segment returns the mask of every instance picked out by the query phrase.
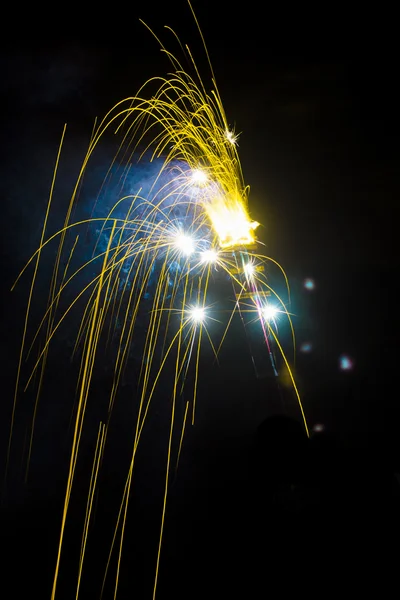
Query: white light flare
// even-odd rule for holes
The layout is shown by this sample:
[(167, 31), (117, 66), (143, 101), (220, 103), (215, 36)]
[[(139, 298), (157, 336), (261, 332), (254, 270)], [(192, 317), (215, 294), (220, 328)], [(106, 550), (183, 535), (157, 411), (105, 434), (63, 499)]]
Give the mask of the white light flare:
[(247, 278), (249, 279), (253, 277), (256, 271), (255, 266), (251, 261), (244, 266), (243, 270)]
[(270, 321), (274, 320), (279, 312), (279, 311), (276, 307), (269, 305), (265, 305), (261, 310), (261, 314), (265, 321), (269, 322)]
[(213, 264), (217, 262), (218, 258), (218, 253), (217, 251), (213, 249), (203, 251), (200, 255), (200, 259), (202, 263), (204, 263)]
[(178, 234), (175, 239), (175, 247), (180, 251), (186, 256), (189, 256), (195, 252), (195, 242), (192, 237), (185, 234)]
[(193, 169), (192, 172), (191, 178), (192, 184), (197, 185), (195, 186), (201, 187), (205, 185), (208, 181), (208, 177), (206, 173), (203, 170), (199, 169)]
[(203, 322), (205, 318), (205, 309), (202, 307), (197, 306), (190, 309), (189, 314), (190, 317), (194, 323), (199, 324)]
[(233, 133), (235, 132), (227, 130), (225, 132), (225, 137), (229, 143), (230, 143), (233, 145), (237, 145), (238, 136)]

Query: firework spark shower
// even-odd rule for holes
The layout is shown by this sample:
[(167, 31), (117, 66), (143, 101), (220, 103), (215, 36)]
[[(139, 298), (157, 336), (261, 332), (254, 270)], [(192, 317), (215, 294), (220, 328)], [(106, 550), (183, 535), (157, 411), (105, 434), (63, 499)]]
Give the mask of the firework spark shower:
[[(123, 552), (125, 528), (138, 451), (160, 382), (170, 416), (160, 533), (154, 571), (153, 598), (156, 594), (171, 471), (178, 464), (184, 433), (196, 418), (196, 392), (200, 374), (200, 354), (207, 345), (216, 358), (234, 317), (257, 324), (264, 339), (266, 356), (275, 364), (275, 352), (288, 372), (307, 431), (306, 421), (287, 355), (278, 338), (278, 323), (286, 319), (294, 335), (287, 301), (275, 292), (268, 279), (268, 264), (279, 267), (289, 295), (285, 273), (273, 259), (264, 255), (257, 234), (258, 223), (251, 219), (248, 203), (249, 187), (245, 185), (238, 152), (238, 138), (227, 120), (211, 66), (209, 78), (202, 80), (189, 48), (182, 48), (183, 57), (175, 56), (156, 38), (170, 64), (168, 76), (149, 79), (134, 96), (120, 101), (94, 126), (89, 146), (73, 187), (65, 219), (54, 234), (48, 227), (56, 197), (57, 175), (68, 127), (62, 134), (39, 246), (20, 275), (31, 279), (19, 364), (8, 453), (13, 452), (13, 429), (20, 391), (33, 388), (37, 406), (46, 373), (46, 364), (57, 336), (70, 322), (78, 323), (72, 356), (78, 366), (69, 463), (51, 598), (57, 598), (59, 576), (63, 568), (63, 548), (69, 521), (69, 510), (81, 454), (81, 442), (90, 410), (92, 382), (100, 355), (108, 351), (112, 367), (112, 383), (107, 407), (97, 425), (98, 433), (85, 505), (82, 509), (82, 535), (76, 573), (76, 598), (79, 596), (100, 471), (107, 448), (108, 430), (125, 371), (129, 370), (133, 352), (142, 357), (137, 379), (136, 426), (130, 441), (131, 451), (119, 509), (114, 516), (114, 533), (108, 543), (109, 558), (99, 571), (99, 591), (111, 580), (115, 595), (118, 587)], [(118, 140), (117, 151), (92, 202), (89, 215), (80, 216), (80, 202), (99, 148), (110, 139)], [(46, 253), (54, 254), (54, 265), (49, 284), (48, 302), (32, 333), (31, 318), (37, 282)], [(28, 435), (29, 455), (34, 442), (35, 410)], [(233, 300), (231, 310), (220, 310), (219, 303), (224, 305), (226, 289)], [(183, 59), (192, 66), (190, 70), (182, 68)], [(183, 404), (183, 418), (177, 417), (178, 409)]]

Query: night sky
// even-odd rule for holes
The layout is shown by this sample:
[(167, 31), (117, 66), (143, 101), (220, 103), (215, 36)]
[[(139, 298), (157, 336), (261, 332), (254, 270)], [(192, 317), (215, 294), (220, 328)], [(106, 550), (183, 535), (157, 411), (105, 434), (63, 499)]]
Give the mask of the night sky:
[[(239, 132), (239, 152), (246, 183), (250, 185), (250, 214), (262, 224), (258, 232), (268, 254), (283, 266), (289, 278), (298, 348), (310, 343), (311, 352), (298, 352), (295, 372), (310, 429), (322, 424), (324, 433), (310, 445), (305, 442), (295, 397), (272, 377), (257, 378), (239, 328), (233, 328), (216, 367), (206, 354), (199, 386), (197, 426), (188, 429), (177, 477), (171, 489), (161, 566), (159, 598), (268, 598), (277, 584), (283, 596), (313, 586), (320, 590), (348, 579), (357, 591), (369, 583), (353, 564), (354, 556), (375, 572), (381, 586), (390, 580), (392, 554), (388, 549), (397, 532), (393, 519), (397, 499), (394, 473), (400, 472), (397, 339), (399, 331), (396, 303), (398, 252), (397, 248), (398, 144), (396, 133), (398, 107), (395, 41), (389, 13), (353, 14), (335, 8), (291, 14), (289, 5), (279, 13), (251, 1), (236, 9), (231, 2), (193, 2), (204, 35), (229, 123)], [(54, 211), (61, 222), (66, 201), (89, 140), (93, 123), (118, 101), (134, 93), (148, 77), (165, 74), (170, 65), (138, 18), (142, 18), (168, 45), (172, 38), (161, 27), (169, 24), (191, 48), (206, 85), (212, 86), (201, 42), (185, 1), (166, 4), (149, 3), (95, 16), (85, 23), (70, 7), (66, 15), (35, 12), (13, 27), (0, 43), (2, 108), (0, 136), (1, 170), (0, 187), (2, 227), (1, 330), (2, 379), (1, 452), (6, 456), (14, 384), (28, 288), (25, 281), (11, 294), (11, 284), (38, 244), (58, 145), (64, 123), (69, 124)], [(51, 355), (45, 392), (38, 409), (37, 428), (28, 481), (25, 485), (26, 431), (32, 399), (22, 399), (17, 412), (12, 457), (2, 503), (2, 524), (11, 580), (5, 584), (14, 597), (50, 598), (68, 457), (74, 390), (70, 364), (71, 340), (65, 334)], [(120, 598), (151, 599), (160, 516), (169, 412), (162, 405), (151, 420), (135, 484), (122, 569)], [(133, 423), (132, 378), (126, 377), (115, 411), (110, 451), (104, 464), (81, 598), (98, 598), (114, 522), (124, 485)], [(94, 409), (83, 443), (83, 459), (77, 475), (58, 598), (74, 598), (82, 513), (98, 423)], [(106, 363), (93, 382), (99, 407), (108, 399), (109, 373)], [(293, 437), (281, 422), (260, 434), (259, 425), (277, 413), (295, 420)], [(46, 290), (39, 290), (44, 304), (32, 307), (38, 315), (46, 302)], [(352, 369), (340, 369), (342, 356), (350, 358)], [(308, 291), (303, 282), (312, 278), (315, 288)]]

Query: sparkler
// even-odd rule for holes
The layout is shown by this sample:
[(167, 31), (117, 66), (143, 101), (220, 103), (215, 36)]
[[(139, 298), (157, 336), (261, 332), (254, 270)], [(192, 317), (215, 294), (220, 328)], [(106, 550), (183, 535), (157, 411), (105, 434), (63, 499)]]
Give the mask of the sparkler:
[[(113, 344), (113, 380), (106, 417), (100, 426), (84, 523), (76, 592), (78, 598), (97, 478), (106, 444), (109, 422), (133, 341), (141, 344), (142, 363), (139, 379), (139, 396), (136, 427), (132, 442), (132, 452), (110, 552), (118, 554), (114, 593), (117, 591), (126, 517), (136, 456), (144, 425), (163, 371), (171, 370), (171, 417), (161, 526), (153, 598), (156, 592), (172, 455), (172, 440), (179, 428), (176, 418), (176, 404), (182, 388), (191, 386), (191, 399), (186, 406), (184, 423), (180, 431), (181, 442), (189, 408), (194, 422), (200, 354), (203, 340), (208, 340), (217, 356), (218, 350), (213, 341), (211, 327), (217, 311), (208, 302), (209, 290), (220, 272), (230, 280), (235, 299), (234, 308), (228, 316), (223, 340), (234, 315), (248, 312), (260, 323), (269, 356), (271, 342), (278, 348), (290, 373), (306, 428), (307, 424), (288, 361), (277, 336), (275, 322), (278, 312), (292, 322), (285, 304), (268, 283), (263, 265), (274, 260), (260, 254), (256, 234), (258, 223), (251, 219), (248, 209), (249, 188), (245, 186), (238, 153), (237, 136), (230, 130), (214, 77), (212, 90), (208, 94), (188, 48), (187, 56), (193, 67), (194, 76), (186, 72), (177, 58), (161, 46), (174, 67), (171, 76), (149, 79), (136, 95), (117, 103), (96, 126), (73, 190), (63, 226), (56, 234), (48, 235), (47, 225), (65, 129), (62, 138), (40, 244), (24, 270), (31, 264), (33, 272), (20, 356), (13, 415), (23, 375), (22, 364), (28, 351), (30, 355), (43, 333), (43, 340), (25, 383), (25, 388), (33, 383), (34, 375), (38, 375), (37, 399), (40, 392), (50, 345), (65, 321), (82, 306), (74, 353), (80, 357), (74, 428), (52, 594), (55, 600), (69, 506), (93, 375), (101, 347)], [(117, 196), (107, 215), (73, 220), (84, 177), (97, 149), (110, 132), (120, 136), (120, 146), (98, 195), (107, 187), (110, 175), (117, 173), (124, 193)], [(28, 344), (27, 330), (35, 284), (43, 253), (57, 242), (58, 246), (50, 288), (48, 304), (33, 340)], [(149, 185), (135, 189), (129, 182), (139, 160), (158, 165)], [(80, 263), (80, 248), (92, 230), (98, 232), (91, 257)], [(82, 286), (65, 305), (64, 300), (77, 286)], [(194, 380), (188, 381), (189, 365), (194, 368)], [(137, 333), (139, 326), (147, 330), (143, 340)], [(266, 296), (272, 296), (274, 303), (265, 303)], [(109, 573), (109, 561), (105, 569), (104, 582)], [(32, 447), (34, 421), (30, 441)]]

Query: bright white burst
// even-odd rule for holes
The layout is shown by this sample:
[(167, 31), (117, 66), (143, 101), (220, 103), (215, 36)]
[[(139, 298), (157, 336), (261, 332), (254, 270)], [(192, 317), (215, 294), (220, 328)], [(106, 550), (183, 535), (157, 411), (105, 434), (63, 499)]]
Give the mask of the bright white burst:
[(184, 234), (178, 234), (175, 240), (175, 247), (182, 252), (185, 256), (189, 256), (194, 253), (195, 249), (195, 245), (194, 241), (192, 237)]
[(214, 263), (218, 260), (218, 255), (217, 251), (213, 249), (208, 249), (210, 250), (206, 250), (201, 253), (201, 262), (204, 263)]
[(249, 278), (253, 276), (255, 272), (255, 267), (253, 263), (249, 262), (244, 267), (244, 271), (245, 275)]
[(199, 169), (194, 169), (191, 176), (191, 180), (193, 184), (198, 186), (202, 186), (206, 184), (208, 180), (208, 176), (207, 175), (203, 170)]
[(266, 321), (270, 321), (274, 319), (278, 313), (279, 312), (277, 308), (273, 306), (268, 305), (263, 308), (261, 312), (263, 317)]
[(191, 318), (195, 323), (202, 323), (205, 317), (205, 309), (202, 307), (195, 307), (191, 309), (189, 313)]
[(233, 145), (237, 145), (238, 136), (233, 133), (235, 132), (227, 130), (225, 132), (225, 136), (229, 143), (230, 143)]

